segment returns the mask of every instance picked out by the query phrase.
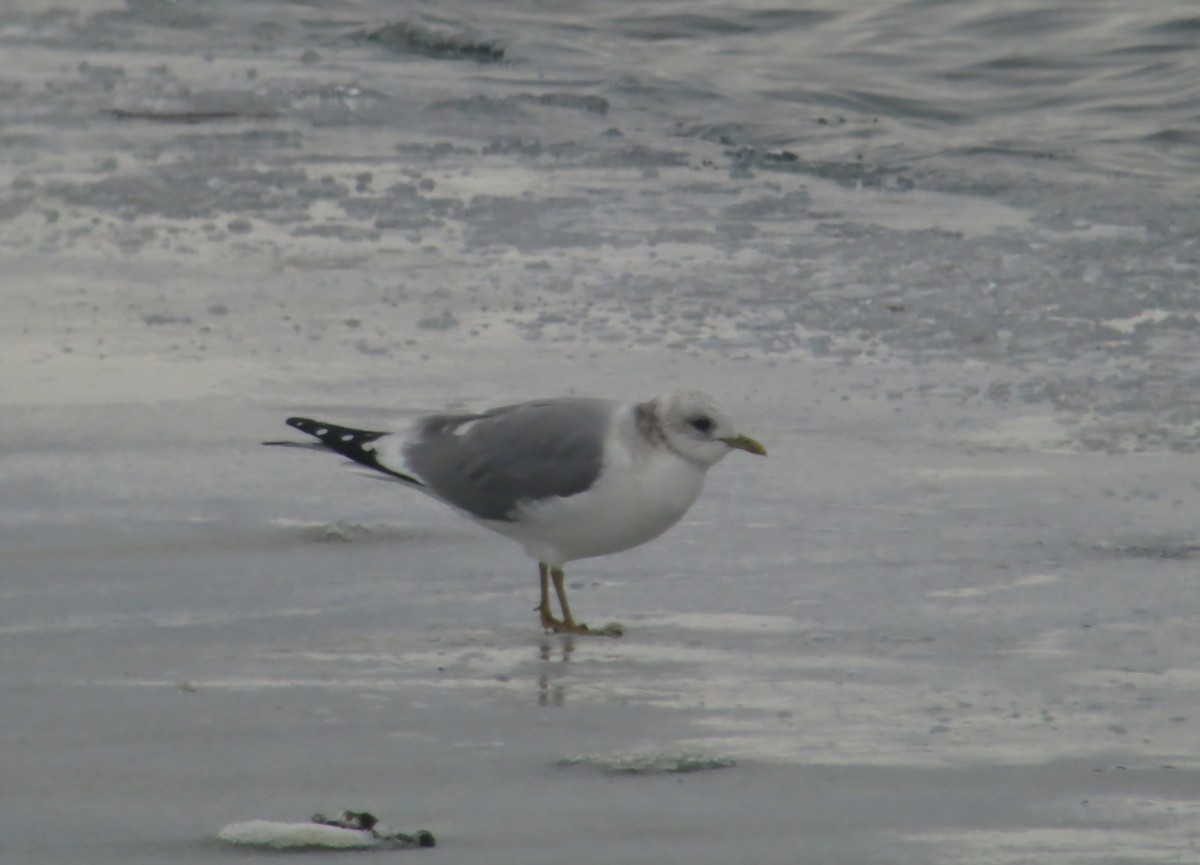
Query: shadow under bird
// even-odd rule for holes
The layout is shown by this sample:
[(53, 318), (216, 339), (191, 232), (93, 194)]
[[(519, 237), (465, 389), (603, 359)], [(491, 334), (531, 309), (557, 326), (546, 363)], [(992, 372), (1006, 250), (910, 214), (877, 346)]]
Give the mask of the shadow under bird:
[[(677, 523), (699, 497), (707, 471), (734, 449), (765, 457), (766, 449), (756, 440), (738, 432), (733, 420), (706, 393), (687, 390), (669, 392), (642, 403), (626, 404), (598, 398), (560, 397), (504, 406), (473, 414), (432, 414), (417, 419), (408, 430), (393, 432), (360, 430), (296, 416), (285, 421), (290, 426), (317, 439), (316, 443), (267, 442), (263, 444), (313, 448), (335, 452), (449, 505), (482, 526), (517, 541), (538, 564), (541, 594), (537, 610), (544, 629), (559, 633), (620, 636), (619, 625), (596, 629), (575, 621), (567, 600), (563, 567), (567, 562), (624, 551), (652, 540)], [(552, 613), (549, 590), (553, 582), (561, 618)]]

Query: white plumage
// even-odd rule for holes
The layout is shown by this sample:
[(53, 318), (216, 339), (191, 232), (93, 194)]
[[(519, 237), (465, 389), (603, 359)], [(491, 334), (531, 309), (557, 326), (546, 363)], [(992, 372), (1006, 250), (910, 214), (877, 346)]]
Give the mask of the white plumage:
[[(735, 448), (763, 456), (766, 450), (755, 440), (737, 432), (732, 420), (708, 395), (695, 391), (674, 391), (642, 403), (625, 405), (601, 399), (557, 398), (505, 406), (477, 414), (427, 416), (418, 420), (410, 430), (394, 433), (358, 430), (303, 418), (289, 418), (288, 424), (317, 438), (321, 445), (443, 501), (486, 528), (517, 541), (539, 564), (542, 597), (538, 609), (543, 627), (556, 632), (617, 635), (619, 629), (594, 630), (574, 620), (567, 601), (562, 568), (568, 562), (627, 550), (653, 539), (674, 525), (698, 499), (708, 469)], [(555, 617), (550, 607), (549, 586), (552, 580), (563, 618)]]

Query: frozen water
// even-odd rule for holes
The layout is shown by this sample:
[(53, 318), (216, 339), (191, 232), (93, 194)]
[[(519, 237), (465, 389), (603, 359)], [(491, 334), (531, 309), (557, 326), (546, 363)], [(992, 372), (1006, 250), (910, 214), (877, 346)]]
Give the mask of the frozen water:
[[(215, 842), (219, 827), (248, 817), (295, 822), (332, 802), (433, 831), (454, 862), (1162, 862), (1194, 859), (1198, 688), (1195, 596), (1200, 293), (1195, 9), (1185, 3), (930, 4), (885, 0), (773, 10), (750, 4), (416, 4), (77, 0), (51, 8), (17, 0), (0, 9), (0, 250), (0, 467), (0, 860), (27, 863), (207, 862), (247, 856)], [(768, 461), (725, 461), (685, 523), (644, 549), (582, 564), (570, 576), (580, 617), (628, 625), (621, 642), (548, 639), (535, 628), (536, 576), (522, 555), (417, 496), (257, 442), (282, 436), (282, 417), (301, 412), (367, 426), (400, 422), (414, 412), (573, 392), (636, 399), (682, 384), (713, 391), (772, 452)]]

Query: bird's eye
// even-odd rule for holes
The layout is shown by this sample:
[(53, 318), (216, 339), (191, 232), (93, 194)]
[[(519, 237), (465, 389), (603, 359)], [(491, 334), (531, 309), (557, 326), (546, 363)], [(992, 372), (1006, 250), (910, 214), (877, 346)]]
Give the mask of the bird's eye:
[(706, 416), (700, 416), (690, 420), (689, 423), (693, 428), (702, 433), (707, 433), (712, 430), (713, 424), (712, 419)]

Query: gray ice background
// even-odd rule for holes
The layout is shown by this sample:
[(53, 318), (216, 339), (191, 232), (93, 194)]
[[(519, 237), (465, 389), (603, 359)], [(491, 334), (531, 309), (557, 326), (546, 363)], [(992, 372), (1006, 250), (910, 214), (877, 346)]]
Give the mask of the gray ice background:
[[(372, 809), (397, 829), (430, 828), (441, 847), (395, 855), (436, 863), (1158, 863), (1199, 861), (1200, 634), (1197, 629), (1200, 246), (1200, 21), (1191, 2), (862, 0), (791, 7), (753, 2), (408, 3), (199, 0), (59, 3), (9, 0), (0, 15), (0, 863), (184, 863), (280, 860), (214, 841), (218, 828), (238, 819), (302, 820), (316, 810)], [(735, 454), (712, 472), (704, 498), (677, 529), (644, 548), (567, 569), (579, 617), (626, 624), (622, 640), (546, 638), (535, 625), (536, 569), (516, 547), (391, 484), (369, 482), (330, 458), (258, 447), (294, 412), (368, 426), (400, 422), (415, 412), (571, 392), (637, 399), (680, 384), (711, 390), (772, 453), (766, 461)]]

